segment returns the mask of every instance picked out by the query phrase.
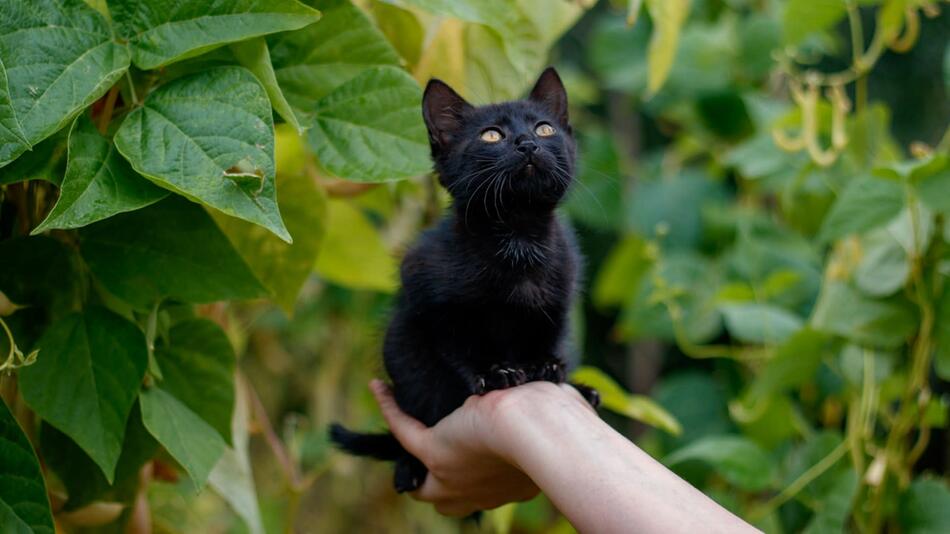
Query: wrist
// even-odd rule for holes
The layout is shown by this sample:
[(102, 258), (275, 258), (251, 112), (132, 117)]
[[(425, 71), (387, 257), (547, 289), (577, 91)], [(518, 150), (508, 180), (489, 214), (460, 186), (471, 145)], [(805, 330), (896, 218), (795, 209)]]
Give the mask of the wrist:
[(556, 454), (567, 447), (572, 447), (580, 436), (592, 436), (602, 432), (603, 423), (592, 408), (569, 386), (543, 382), (538, 382), (503, 391), (493, 403), (491, 415), (491, 425), (492, 437), (487, 445), (496, 454), (525, 472), (535, 458)]

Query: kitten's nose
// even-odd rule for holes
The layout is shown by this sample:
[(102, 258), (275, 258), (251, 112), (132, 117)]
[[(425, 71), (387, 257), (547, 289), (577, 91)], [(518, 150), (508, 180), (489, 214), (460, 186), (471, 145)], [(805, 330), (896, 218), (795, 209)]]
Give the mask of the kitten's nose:
[(538, 151), (539, 149), (538, 145), (533, 141), (529, 139), (521, 139), (516, 141), (516, 150), (522, 154), (529, 155)]

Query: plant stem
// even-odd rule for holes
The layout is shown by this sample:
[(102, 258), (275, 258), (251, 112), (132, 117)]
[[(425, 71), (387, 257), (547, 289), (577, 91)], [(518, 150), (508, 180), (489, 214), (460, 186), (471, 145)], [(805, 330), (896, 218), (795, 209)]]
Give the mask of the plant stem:
[(105, 135), (106, 133), (113, 114), (114, 108), (119, 92), (119, 84), (114, 84), (107, 95), (98, 123), (98, 129), (101, 134)]
[(849, 451), (849, 445), (846, 439), (827, 455), (807, 470), (777, 495), (765, 503), (762, 508), (758, 509), (753, 520), (756, 520), (767, 516), (780, 506), (788, 501), (800, 492), (809, 484), (829, 469)]

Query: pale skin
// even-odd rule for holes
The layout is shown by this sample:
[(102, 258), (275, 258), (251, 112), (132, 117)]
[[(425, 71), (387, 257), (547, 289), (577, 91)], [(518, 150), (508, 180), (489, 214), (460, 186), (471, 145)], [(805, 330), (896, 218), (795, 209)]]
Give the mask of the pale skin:
[(386, 384), (375, 380), (369, 384), (394, 435), (406, 449), (425, 464), (430, 471), (422, 487), (410, 495), (417, 500), (432, 503), (441, 514), (460, 517), (508, 503), (530, 499), (542, 491), (581, 533), (684, 533), (709, 532), (738, 533), (758, 531), (723, 508), (663, 466), (601, 420), (572, 386), (537, 382), (469, 398), (464, 405), (430, 428), (399, 410)]

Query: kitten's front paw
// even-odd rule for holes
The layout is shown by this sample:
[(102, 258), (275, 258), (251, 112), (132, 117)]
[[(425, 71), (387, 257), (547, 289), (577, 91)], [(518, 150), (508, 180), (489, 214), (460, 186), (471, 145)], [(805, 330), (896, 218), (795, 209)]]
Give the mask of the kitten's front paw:
[(566, 367), (559, 359), (552, 359), (534, 367), (532, 371), (530, 379), (533, 381), (546, 381), (556, 383), (563, 383), (566, 379)]
[(521, 368), (509, 366), (506, 364), (492, 366), (486, 374), (475, 376), (474, 392), (479, 395), (495, 390), (505, 389), (523, 384), (528, 381), (528, 374)]

